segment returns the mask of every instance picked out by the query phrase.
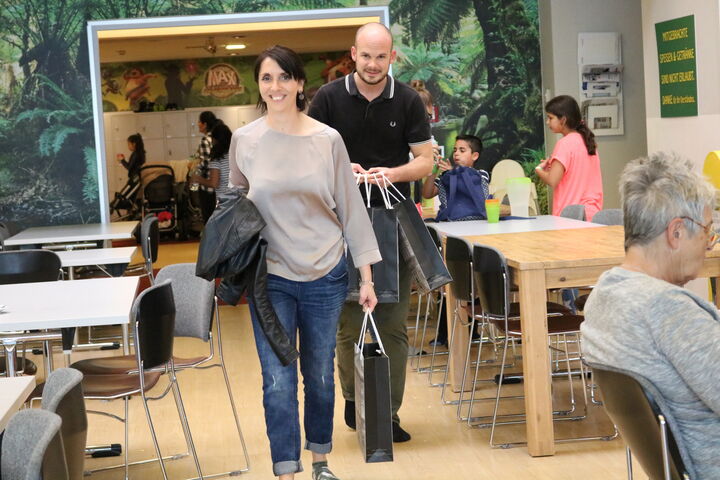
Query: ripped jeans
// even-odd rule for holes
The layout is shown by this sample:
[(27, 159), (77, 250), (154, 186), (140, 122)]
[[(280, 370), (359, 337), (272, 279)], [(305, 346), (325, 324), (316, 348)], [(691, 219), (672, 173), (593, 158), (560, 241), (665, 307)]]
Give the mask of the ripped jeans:
[[(304, 427), (306, 439), (305, 448), (313, 452), (322, 454), (331, 452), (335, 395), (334, 374), (334, 360), (338, 319), (347, 294), (347, 264), (345, 257), (326, 275), (314, 281), (304, 282), (293, 281), (272, 274), (268, 275), (267, 288), (269, 298), (293, 345), (299, 332), (300, 370), (303, 376), (304, 392)], [(263, 381), (263, 400), (267, 433), (270, 443), (273, 471), (276, 476), (302, 471), (298, 398), (298, 370), (296, 362), (283, 367), (270, 347), (258, 323), (254, 310), (251, 304), (251, 314), (256, 345), (261, 364)]]

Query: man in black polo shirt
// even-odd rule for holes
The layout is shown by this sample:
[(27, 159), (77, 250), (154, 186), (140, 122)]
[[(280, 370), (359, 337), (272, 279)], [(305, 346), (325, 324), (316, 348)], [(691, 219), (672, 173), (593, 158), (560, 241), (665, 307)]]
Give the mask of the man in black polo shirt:
[[(351, 53), (357, 67), (353, 73), (323, 86), (316, 94), (311, 104), (309, 115), (339, 131), (347, 147), (354, 171), (361, 173), (383, 173), (407, 197), (410, 193), (409, 182), (423, 178), (429, 174), (433, 164), (429, 125), (424, 105), (416, 91), (388, 76), (389, 68), (396, 58), (390, 31), (380, 23), (370, 23), (358, 28)], [(404, 392), (408, 343), (406, 324), (409, 309), (410, 281), (409, 273), (401, 260), (400, 265), (400, 301), (394, 304), (378, 304), (375, 310), (379, 332), (390, 360), (393, 419), (393, 440), (397, 442), (410, 440), (410, 435), (400, 427), (398, 413)], [(361, 306), (346, 302), (340, 319), (337, 338), (337, 350), (339, 373), (345, 404), (345, 421), (351, 428), (355, 428), (353, 344), (358, 338), (363, 316)], [(383, 205), (374, 187), (372, 200), (374, 207)]]

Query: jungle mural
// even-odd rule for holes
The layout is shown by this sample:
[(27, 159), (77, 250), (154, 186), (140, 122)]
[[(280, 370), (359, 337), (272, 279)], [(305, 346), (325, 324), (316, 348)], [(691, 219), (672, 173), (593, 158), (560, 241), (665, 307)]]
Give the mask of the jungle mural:
[[(103, 103), (103, 111), (159, 111), (199, 107), (226, 106), (256, 104), (258, 90), (253, 78), (253, 68), (255, 57), (228, 56), (224, 57), (178, 60), (120, 63), (102, 63), (101, 68)], [(337, 78), (339, 59), (350, 58), (349, 52), (326, 52), (301, 55), (306, 72), (308, 89), (318, 88), (328, 80)], [(354, 67), (354, 62), (350, 59), (349, 73)]]
[[(86, 21), (107, 19), (351, 7), (366, 5), (389, 5), (399, 58), (393, 73), (402, 81), (422, 80), (433, 95), (440, 114), (433, 128), (434, 137), (450, 151), (457, 133), (472, 133), (483, 139), (489, 159), (532, 157), (543, 148), (543, 137), (537, 0), (379, 0), (218, 0), (212, 3), (199, 0), (26, 0), (4, 0), (0, 13), (0, 221), (13, 221), (22, 226), (99, 222), (98, 187), (89, 76)], [(173, 104), (180, 109), (202, 82), (189, 82), (193, 68), (181, 63), (163, 66), (162, 75), (141, 67), (122, 66), (103, 75), (103, 88), (116, 97), (107, 99), (118, 109), (130, 108), (130, 99), (149, 95), (145, 88), (160, 80), (165, 90), (164, 105)], [(244, 82), (244, 92), (234, 95), (252, 103), (253, 82)], [(116, 104), (128, 94), (127, 84), (140, 88), (128, 97), (128, 106)]]

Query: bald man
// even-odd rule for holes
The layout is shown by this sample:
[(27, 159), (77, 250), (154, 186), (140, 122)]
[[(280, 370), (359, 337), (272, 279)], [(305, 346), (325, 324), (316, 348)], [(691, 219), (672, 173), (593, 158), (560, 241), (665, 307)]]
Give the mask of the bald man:
[[(378, 23), (369, 23), (359, 28), (350, 53), (357, 66), (353, 73), (323, 86), (316, 94), (311, 104), (309, 115), (339, 131), (347, 147), (354, 172), (365, 173), (383, 173), (406, 197), (410, 195), (410, 182), (426, 177), (433, 166), (430, 129), (424, 105), (418, 94), (411, 88), (389, 76), (390, 66), (396, 59), (392, 36), (387, 27)], [(401, 260), (399, 271), (399, 303), (378, 304), (374, 315), (390, 362), (393, 426), (393, 442), (409, 441), (411, 437), (401, 426), (398, 414), (404, 393), (408, 343), (406, 324), (409, 309), (410, 277), (405, 264)], [(337, 338), (337, 351), (339, 375), (345, 402), (345, 420), (348, 427), (355, 428), (353, 344), (358, 339), (363, 317), (362, 309), (348, 302), (344, 307), (339, 324)], [(377, 189), (373, 189), (371, 200), (373, 206), (383, 206)], [(375, 232), (379, 238), (383, 232)]]

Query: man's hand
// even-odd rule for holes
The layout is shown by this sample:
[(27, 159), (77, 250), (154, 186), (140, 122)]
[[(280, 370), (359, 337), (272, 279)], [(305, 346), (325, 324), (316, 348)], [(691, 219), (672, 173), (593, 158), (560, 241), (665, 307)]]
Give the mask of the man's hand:
[(393, 183), (397, 181), (394, 168), (382, 167), (374, 167), (367, 170), (368, 178), (368, 183), (384, 186), (383, 175), (387, 180), (388, 182)]

